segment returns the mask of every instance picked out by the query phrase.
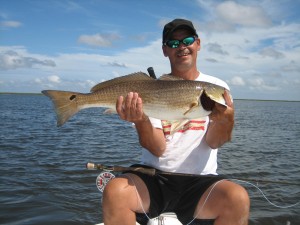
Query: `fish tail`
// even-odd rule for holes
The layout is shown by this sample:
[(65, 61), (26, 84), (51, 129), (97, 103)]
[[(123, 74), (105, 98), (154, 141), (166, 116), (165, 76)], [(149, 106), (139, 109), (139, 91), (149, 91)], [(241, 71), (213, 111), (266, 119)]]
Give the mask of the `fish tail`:
[(80, 110), (80, 108), (77, 102), (77, 96), (81, 93), (71, 92), (61, 91), (49, 90), (45, 90), (41, 92), (47, 96), (51, 99), (54, 105), (56, 114), (57, 116), (57, 126), (59, 127), (63, 125), (66, 121)]

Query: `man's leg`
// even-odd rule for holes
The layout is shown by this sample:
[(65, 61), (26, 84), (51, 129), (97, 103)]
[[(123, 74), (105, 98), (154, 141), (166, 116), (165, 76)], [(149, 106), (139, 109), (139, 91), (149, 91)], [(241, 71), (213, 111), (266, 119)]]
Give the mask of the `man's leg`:
[[(104, 221), (105, 225), (120, 225), (118, 224), (127, 225), (136, 225), (136, 219), (135, 212), (143, 213), (143, 209), (147, 212), (149, 210), (150, 202), (149, 193), (147, 188), (143, 181), (137, 176), (133, 174), (127, 174), (121, 177), (115, 178), (108, 183), (104, 190), (103, 195), (103, 202), (102, 204)], [(143, 208), (140, 203), (141, 201), (143, 205)]]
[[(230, 181), (223, 180), (215, 185), (211, 185), (201, 198), (196, 208), (194, 216), (200, 219), (215, 219), (214, 225), (247, 225), (249, 216), (250, 202), (248, 194), (246, 190), (241, 186)], [(211, 192), (206, 203), (205, 203), (204, 207), (202, 207), (210, 191)]]

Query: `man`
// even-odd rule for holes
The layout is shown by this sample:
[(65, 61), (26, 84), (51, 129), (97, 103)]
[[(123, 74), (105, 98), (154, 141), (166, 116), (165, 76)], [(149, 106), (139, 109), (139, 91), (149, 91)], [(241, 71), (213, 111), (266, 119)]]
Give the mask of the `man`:
[[(104, 224), (109, 225), (135, 225), (136, 215), (142, 215), (146, 212), (148, 217), (153, 218), (164, 212), (175, 212), (179, 220), (184, 224), (242, 225), (248, 224), (249, 208), (249, 196), (243, 187), (220, 177), (216, 175), (217, 163), (217, 149), (230, 140), (234, 122), (234, 113), (233, 104), (227, 84), (219, 79), (199, 72), (196, 65), (197, 54), (200, 49), (200, 40), (191, 21), (180, 19), (176, 19), (165, 25), (163, 32), (163, 54), (170, 59), (171, 72), (168, 76), (180, 79), (206, 81), (223, 86), (225, 90), (224, 97), (227, 107), (216, 104), (209, 116), (190, 121), (174, 134), (169, 133), (171, 122), (150, 118), (143, 113), (143, 105), (142, 100), (137, 93), (129, 93), (126, 97), (120, 96), (117, 101), (116, 108), (121, 119), (134, 123), (138, 134), (140, 143), (144, 149), (142, 159), (143, 164), (166, 172), (194, 174), (199, 176), (165, 175), (151, 177), (140, 173), (128, 173), (110, 181), (103, 192), (103, 208)], [(200, 176), (210, 174), (210, 176)]]

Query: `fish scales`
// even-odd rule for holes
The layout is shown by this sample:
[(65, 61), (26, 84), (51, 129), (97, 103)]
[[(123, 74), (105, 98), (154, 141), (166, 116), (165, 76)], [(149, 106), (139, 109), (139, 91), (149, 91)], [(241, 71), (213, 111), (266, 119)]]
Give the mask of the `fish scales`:
[(41, 92), (51, 98), (54, 104), (57, 117), (57, 125), (61, 126), (73, 115), (82, 109), (94, 107), (103, 107), (111, 109), (111, 111), (115, 111), (116, 101), (119, 96), (125, 96), (130, 92), (137, 92), (142, 99), (143, 103), (143, 110), (148, 116), (160, 119), (169, 120), (178, 120), (199, 118), (209, 114), (215, 102), (224, 104), (223, 94), (225, 89), (219, 86), (199, 81), (179, 80), (156, 80), (142, 73), (136, 73), (97, 84), (92, 88), (91, 93), (84, 93), (49, 90)]
[(189, 102), (193, 101), (198, 100), (201, 90), (202, 89), (196, 89), (196, 84), (194, 87), (189, 85), (185, 82), (179, 81), (154, 81), (140, 82), (131, 82), (131, 85), (122, 83), (115, 86), (102, 89), (91, 94), (92, 97), (94, 95), (93, 101), (111, 104), (113, 101), (114, 105), (118, 96), (126, 96), (128, 92), (137, 92), (142, 99), (145, 104), (149, 103), (161, 104), (165, 104), (169, 107), (181, 107)]
[(107, 106), (108, 107), (114, 105), (118, 96), (125, 96), (129, 92), (137, 92), (143, 100), (144, 104), (154, 104), (159, 105), (164, 104), (168, 107), (178, 108), (179, 107), (186, 106), (189, 102), (198, 100), (201, 90), (198, 90), (194, 87), (188, 86), (177, 82), (169, 81), (152, 81), (148, 82), (132, 82), (131, 85), (124, 84), (120, 84), (112, 87), (108, 87), (90, 94), (78, 94), (76, 100), (79, 105), (96, 105), (101, 103), (103, 107)]

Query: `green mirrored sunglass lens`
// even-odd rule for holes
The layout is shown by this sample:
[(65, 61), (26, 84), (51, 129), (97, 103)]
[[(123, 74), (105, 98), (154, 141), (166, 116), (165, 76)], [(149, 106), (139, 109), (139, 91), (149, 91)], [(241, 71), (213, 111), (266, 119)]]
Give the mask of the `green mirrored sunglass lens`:
[(167, 45), (172, 48), (177, 48), (179, 46), (180, 42), (177, 40), (171, 40), (167, 42)]
[(182, 41), (185, 45), (189, 45), (193, 44), (194, 40), (195, 41), (194, 37), (188, 37), (182, 40)]
[(171, 48), (178, 48), (180, 44), (181, 43), (182, 43), (187, 46), (188, 46), (194, 43), (195, 39), (194, 37), (188, 37), (182, 40), (170, 40), (166, 42), (167, 43), (165, 44)]

